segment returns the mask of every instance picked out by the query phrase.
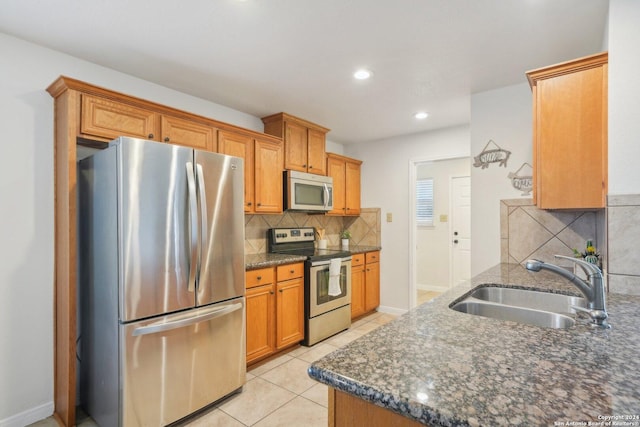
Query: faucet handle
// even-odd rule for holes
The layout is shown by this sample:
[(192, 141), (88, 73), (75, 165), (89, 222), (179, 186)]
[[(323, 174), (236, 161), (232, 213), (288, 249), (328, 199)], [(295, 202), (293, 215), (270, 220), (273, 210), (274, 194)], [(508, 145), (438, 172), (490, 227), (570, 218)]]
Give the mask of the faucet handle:
[(553, 257), (559, 258), (566, 259), (575, 263), (580, 266), (587, 275), (602, 275), (602, 272), (598, 266), (594, 264), (585, 261), (574, 257), (570, 257), (562, 255), (557, 255), (557, 254)]

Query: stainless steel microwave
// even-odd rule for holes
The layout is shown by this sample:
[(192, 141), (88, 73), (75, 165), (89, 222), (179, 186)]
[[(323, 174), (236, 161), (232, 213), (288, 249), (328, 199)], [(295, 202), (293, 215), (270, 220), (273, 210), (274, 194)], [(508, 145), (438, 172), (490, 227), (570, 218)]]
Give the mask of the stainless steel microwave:
[(306, 173), (295, 171), (286, 170), (284, 173), (284, 198), (285, 208), (288, 210), (310, 212), (326, 212), (333, 209), (333, 178), (331, 177)]

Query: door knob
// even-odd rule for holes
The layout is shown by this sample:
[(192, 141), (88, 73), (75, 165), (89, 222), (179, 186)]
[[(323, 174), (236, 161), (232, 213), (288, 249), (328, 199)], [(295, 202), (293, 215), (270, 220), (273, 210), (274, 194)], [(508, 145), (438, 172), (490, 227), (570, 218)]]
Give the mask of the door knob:
[(454, 235), (457, 236), (458, 234), (457, 230), (456, 232), (455, 230)]
[(458, 240), (456, 239), (452, 242), (455, 244), (459, 243), (458, 242)]

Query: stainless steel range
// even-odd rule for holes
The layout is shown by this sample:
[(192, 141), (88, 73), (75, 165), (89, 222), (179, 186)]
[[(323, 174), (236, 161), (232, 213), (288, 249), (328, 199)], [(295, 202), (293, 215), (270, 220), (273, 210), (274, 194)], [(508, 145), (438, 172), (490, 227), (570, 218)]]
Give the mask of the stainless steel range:
[(269, 243), (269, 252), (273, 253), (292, 254), (306, 256), (305, 269), (305, 334), (304, 345), (310, 346), (350, 327), (351, 321), (351, 253), (347, 251), (315, 248), (315, 231), (313, 227), (303, 228), (273, 228), (268, 231)]

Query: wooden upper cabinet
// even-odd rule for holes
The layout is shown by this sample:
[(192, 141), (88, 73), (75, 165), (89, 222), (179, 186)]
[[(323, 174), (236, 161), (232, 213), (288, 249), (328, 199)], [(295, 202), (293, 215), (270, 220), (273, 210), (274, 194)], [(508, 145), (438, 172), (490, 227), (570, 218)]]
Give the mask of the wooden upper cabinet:
[(283, 138), (284, 144), (284, 167), (285, 169), (317, 174), (322, 175), (326, 175), (326, 164), (325, 160), (326, 142), (326, 134), (329, 129), (285, 113), (279, 113), (266, 117), (262, 118), (264, 125), (265, 133)]
[(540, 209), (570, 209), (603, 208), (606, 204), (608, 166), (607, 131), (608, 53), (603, 53), (528, 72), (527, 76), (533, 91), (533, 171), (534, 201)]
[(244, 211), (247, 213), (253, 212), (255, 202), (254, 201), (254, 138), (236, 133), (225, 131), (219, 131), (218, 136), (218, 149), (219, 153), (239, 157), (244, 159)]
[(281, 213), (283, 210), (283, 184), (282, 167), (283, 163), (282, 148), (281, 144), (257, 138), (255, 141), (255, 149), (254, 153), (255, 163), (255, 174), (254, 178), (255, 198), (255, 213)]
[(361, 161), (332, 153), (327, 153), (327, 175), (333, 177), (333, 209), (326, 214), (330, 215), (351, 216), (359, 215), (361, 211), (361, 203), (360, 199), (361, 189)]
[(97, 137), (111, 140), (121, 136), (127, 136), (144, 139), (155, 139), (158, 132), (158, 121), (159, 115), (155, 112), (123, 103), (95, 96), (81, 94), (81, 110), (80, 133), (88, 137)]
[(216, 151), (217, 147), (216, 140), (216, 129), (211, 126), (180, 118), (163, 115), (161, 118), (161, 124), (160, 141), (168, 143), (182, 145), (197, 149), (209, 151)]

